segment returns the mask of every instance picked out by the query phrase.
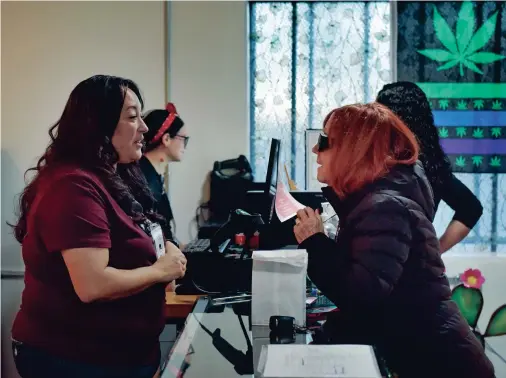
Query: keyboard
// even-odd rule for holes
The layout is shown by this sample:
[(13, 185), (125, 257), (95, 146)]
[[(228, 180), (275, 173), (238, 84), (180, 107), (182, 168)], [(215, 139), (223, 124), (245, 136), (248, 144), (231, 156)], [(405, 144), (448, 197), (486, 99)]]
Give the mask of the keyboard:
[(185, 253), (194, 253), (205, 252), (209, 250), (210, 246), (210, 239), (197, 239), (188, 243), (185, 247), (183, 251)]
[[(187, 244), (182, 252), (185, 253), (193, 253), (208, 252), (210, 249), (210, 245), (211, 239), (195, 239)], [(230, 239), (226, 239), (218, 248), (219, 253), (223, 253), (227, 247), (230, 242)]]

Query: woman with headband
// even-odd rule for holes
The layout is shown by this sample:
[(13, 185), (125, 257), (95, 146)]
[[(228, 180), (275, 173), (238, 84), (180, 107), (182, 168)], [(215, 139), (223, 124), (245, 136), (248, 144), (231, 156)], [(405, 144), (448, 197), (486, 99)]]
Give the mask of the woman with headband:
[(181, 161), (189, 140), (187, 129), (179, 115), (173, 103), (168, 103), (165, 109), (156, 109), (149, 112), (144, 116), (144, 121), (150, 130), (145, 134), (146, 148), (144, 155), (139, 162), (141, 169), (156, 200), (156, 211), (165, 218), (166, 223), (163, 227), (164, 234), (167, 239), (174, 241), (177, 245), (175, 236), (172, 232), (171, 223), (173, 220), (173, 214), (169, 200), (164, 189), (164, 176), (169, 162), (176, 162)]

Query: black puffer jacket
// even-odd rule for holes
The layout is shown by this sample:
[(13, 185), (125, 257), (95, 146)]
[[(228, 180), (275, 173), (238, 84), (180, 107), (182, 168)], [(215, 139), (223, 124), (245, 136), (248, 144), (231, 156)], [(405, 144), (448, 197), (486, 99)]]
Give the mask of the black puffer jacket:
[(393, 370), (402, 378), (489, 378), (494, 377), (494, 369), (479, 343), (470, 330), (455, 304), (450, 298), (451, 293), (440, 255), (438, 239), (432, 224), (434, 207), (431, 190), (420, 163), (414, 166), (397, 166), (386, 176), (341, 201), (329, 187), (322, 190), (340, 218), (340, 229), (335, 242), (321, 233), (306, 239), (300, 246), (309, 252), (308, 273), (310, 278), (327, 297), (341, 310), (327, 321), (324, 330), (326, 342), (375, 345)]

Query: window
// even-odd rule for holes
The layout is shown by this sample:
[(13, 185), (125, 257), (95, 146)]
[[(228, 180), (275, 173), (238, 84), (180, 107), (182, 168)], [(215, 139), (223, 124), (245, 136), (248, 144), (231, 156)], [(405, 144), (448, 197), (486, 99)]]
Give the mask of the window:
[[(305, 154), (305, 129), (322, 129), (323, 118), (333, 108), (352, 103), (372, 101), (383, 85), (393, 81), (392, 45), (391, 4), (383, 1), (369, 2), (298, 2), (249, 2), (250, 32), (250, 98), (251, 102), (250, 117), (250, 157), (256, 178), (265, 177), (270, 139), (278, 138), (282, 141), (281, 159), (299, 189), (305, 189), (306, 179)], [(480, 221), (467, 238), (455, 248), (462, 251), (493, 251), (506, 252), (506, 181), (505, 174), (456, 174), (480, 199), (484, 207), (484, 213)], [(443, 233), (454, 213), (446, 204), (441, 203), (434, 223), (439, 236)]]
[[(457, 173), (456, 176), (479, 198), (484, 209), (481, 219), (468, 236), (468, 237), (452, 249), (458, 252), (484, 252), (491, 251), (495, 252), (506, 253), (506, 174), (485, 174)], [(452, 218), (454, 213), (444, 202), (441, 202), (434, 221), (434, 225), (438, 235), (442, 234)]]
[(322, 128), (323, 117), (335, 107), (351, 103), (371, 101), (384, 84), (392, 80), (391, 70), (390, 5), (386, 2), (250, 2), (250, 11), (251, 118), (250, 122), (251, 132), (250, 152), (256, 176), (265, 178), (270, 138), (279, 138), (282, 142), (282, 158), (291, 176), (302, 190), (305, 186), (305, 130)]

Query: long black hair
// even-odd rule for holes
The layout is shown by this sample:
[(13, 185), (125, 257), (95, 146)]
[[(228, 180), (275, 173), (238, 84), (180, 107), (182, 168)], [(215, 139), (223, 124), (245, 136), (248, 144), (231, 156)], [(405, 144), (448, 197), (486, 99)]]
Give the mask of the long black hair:
[(140, 170), (137, 163), (125, 164), (118, 164), (118, 155), (111, 142), (116, 127), (119, 121), (125, 98), (127, 89), (134, 91), (143, 107), (143, 101), (139, 88), (133, 81), (119, 77), (104, 75), (96, 75), (81, 82), (72, 91), (60, 119), (49, 130), (50, 142), (45, 152), (38, 161), (36, 166), (30, 169), (25, 173), (34, 172), (33, 180), (26, 186), (20, 197), (19, 206), (19, 219), (13, 227), (16, 238), (21, 244), (27, 232), (27, 221), (28, 213), (35, 198), (39, 185), (44, 178), (48, 177), (53, 168), (63, 164), (73, 164), (96, 174), (122, 209), (136, 221), (140, 222), (147, 218), (156, 221), (163, 222), (162, 218), (153, 211), (154, 199)]
[(378, 94), (376, 101), (388, 107), (407, 125), (416, 136), (421, 148), (420, 158), (432, 187), (436, 190), (452, 175), (451, 164), (447, 156), (441, 148), (439, 136), (434, 120), (428, 99), (422, 89), (412, 82), (401, 81), (394, 83), (385, 85)]

